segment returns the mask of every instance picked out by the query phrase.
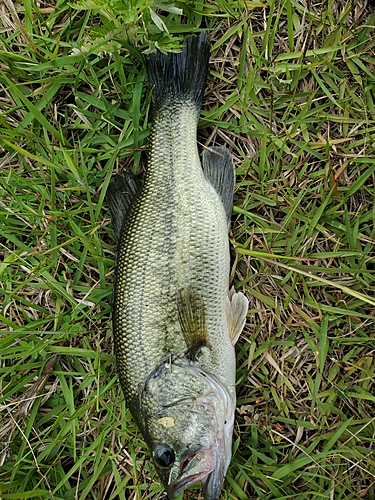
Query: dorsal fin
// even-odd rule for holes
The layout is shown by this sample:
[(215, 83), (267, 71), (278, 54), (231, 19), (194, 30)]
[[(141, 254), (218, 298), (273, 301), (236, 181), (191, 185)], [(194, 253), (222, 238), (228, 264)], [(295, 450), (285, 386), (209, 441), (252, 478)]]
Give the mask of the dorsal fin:
[(135, 199), (140, 191), (142, 184), (139, 178), (129, 173), (123, 173), (116, 176), (115, 181), (108, 186), (106, 197), (109, 206), (116, 243), (120, 241), (122, 227), (126, 218)]

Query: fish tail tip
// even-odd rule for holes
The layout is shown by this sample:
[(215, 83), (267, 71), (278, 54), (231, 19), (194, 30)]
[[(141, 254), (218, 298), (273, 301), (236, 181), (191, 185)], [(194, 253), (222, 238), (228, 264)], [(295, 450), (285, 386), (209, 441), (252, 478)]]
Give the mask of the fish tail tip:
[(147, 62), (147, 72), (149, 83), (153, 87), (152, 102), (153, 113), (156, 113), (162, 106), (171, 104), (176, 101), (189, 102), (195, 105), (198, 110), (201, 108), (208, 71), (208, 65), (210, 54), (210, 46), (208, 37), (206, 32), (202, 31), (199, 35), (191, 35), (185, 38), (181, 53), (173, 53), (163, 54), (159, 50), (150, 55)]

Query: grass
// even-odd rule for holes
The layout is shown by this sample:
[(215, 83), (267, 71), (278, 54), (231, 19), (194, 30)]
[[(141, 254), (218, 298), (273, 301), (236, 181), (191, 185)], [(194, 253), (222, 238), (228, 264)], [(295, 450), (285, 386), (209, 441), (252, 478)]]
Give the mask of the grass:
[[(291, 0), (236, 1), (219, 0), (180, 6), (186, 17), (158, 12), (172, 33), (186, 33), (201, 24), (209, 29), (213, 48), (209, 79), (199, 130), (200, 145), (223, 144), (231, 149), (238, 172), (231, 236), (234, 284), (249, 296), (250, 308), (246, 328), (237, 346), (238, 405), (234, 439), (234, 454), (223, 492), (223, 499), (375, 499), (375, 338), (374, 333), (375, 277), (374, 226), (375, 138), (375, 67), (374, 8), (356, 0), (315, 2)], [(90, 11), (73, 9), (65, 0), (37, 4), (28, 0), (18, 4), (7, 0), (0, 5), (0, 239), (1, 251), (0, 418), (0, 499), (156, 499), (164, 497), (143, 441), (130, 416), (118, 384), (112, 350), (110, 303), (113, 275), (114, 241), (104, 194), (114, 172), (126, 169), (144, 174), (149, 130), (148, 113), (150, 94), (145, 78), (143, 52), (151, 42), (140, 38), (131, 46), (120, 40), (109, 55), (99, 42), (89, 43), (85, 27), (102, 21)], [(202, 498), (195, 487), (184, 498)], [(90, 48), (82, 54), (82, 44)]]

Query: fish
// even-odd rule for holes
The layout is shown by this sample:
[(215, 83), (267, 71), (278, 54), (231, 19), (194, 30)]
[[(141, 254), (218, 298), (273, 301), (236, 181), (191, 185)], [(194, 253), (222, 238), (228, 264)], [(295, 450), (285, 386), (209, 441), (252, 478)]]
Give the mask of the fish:
[(117, 246), (112, 311), (114, 342), (117, 369), (127, 405), (150, 451), (155, 467), (170, 500), (174, 499), (189, 486), (201, 481), (205, 500), (218, 500), (230, 461), (236, 401), (235, 386), (236, 363), (234, 346), (244, 326), (248, 309), (248, 300), (244, 294), (229, 288), (230, 253), (228, 232), (232, 210), (236, 171), (229, 150), (221, 146), (205, 148), (200, 162), (197, 141), (197, 127), (205, 89), (211, 47), (205, 31), (185, 37), (181, 52), (164, 54), (160, 50), (149, 55), (146, 68), (149, 83), (152, 89), (151, 110), (152, 123), (147, 171), (143, 182), (129, 173), (120, 174), (108, 188), (107, 197)]

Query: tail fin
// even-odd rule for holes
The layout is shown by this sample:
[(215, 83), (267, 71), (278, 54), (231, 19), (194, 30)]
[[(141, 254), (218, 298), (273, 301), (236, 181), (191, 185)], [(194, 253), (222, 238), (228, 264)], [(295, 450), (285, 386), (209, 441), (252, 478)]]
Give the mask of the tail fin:
[(210, 53), (209, 41), (206, 32), (201, 32), (199, 36), (194, 35), (187, 37), (184, 41), (183, 49), (181, 53), (173, 53), (163, 54), (159, 51), (154, 53), (149, 56), (147, 64), (147, 72), (149, 83), (153, 87), (152, 102), (152, 112), (154, 114), (162, 107), (178, 100), (184, 100), (195, 104), (199, 112), (202, 104), (208, 69), (208, 64)]

